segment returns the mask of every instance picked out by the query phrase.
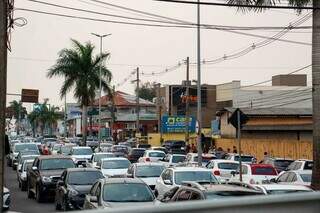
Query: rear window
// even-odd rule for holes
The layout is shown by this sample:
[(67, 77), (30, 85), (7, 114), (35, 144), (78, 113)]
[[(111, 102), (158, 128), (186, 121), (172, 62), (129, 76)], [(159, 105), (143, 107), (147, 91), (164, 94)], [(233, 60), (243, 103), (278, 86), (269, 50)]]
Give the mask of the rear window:
[(311, 161), (307, 161), (306, 163), (305, 161), (304, 170), (312, 170), (313, 166), (313, 162)]
[(311, 182), (312, 175), (310, 174), (302, 174), (300, 175), (304, 183), (305, 182)]
[(239, 164), (235, 163), (218, 163), (218, 167), (219, 169), (230, 170), (236, 170), (239, 166)]
[(274, 166), (284, 168), (286, 168), (294, 161), (290, 160), (276, 160), (274, 164)]
[(134, 155), (143, 155), (145, 151), (145, 149), (133, 149), (135, 150), (131, 150), (131, 154)]
[(252, 167), (252, 174), (255, 175), (277, 175), (277, 174), (276, 170), (272, 167)]
[[(251, 156), (241, 156), (241, 161), (244, 162), (252, 162), (253, 157)], [(235, 158), (235, 161), (239, 161), (239, 156), (235, 156), (234, 160)]]

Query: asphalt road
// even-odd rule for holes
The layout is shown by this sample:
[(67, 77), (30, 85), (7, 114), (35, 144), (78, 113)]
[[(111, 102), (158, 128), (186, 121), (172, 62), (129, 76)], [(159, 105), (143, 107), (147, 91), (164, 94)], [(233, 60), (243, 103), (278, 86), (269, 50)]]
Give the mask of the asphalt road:
[(38, 203), (33, 199), (28, 199), (25, 191), (22, 192), (19, 188), (18, 183), (16, 177), (16, 171), (13, 171), (11, 167), (6, 166), (5, 169), (5, 186), (10, 189), (11, 197), (11, 202), (10, 211), (29, 213), (38, 213), (55, 212), (55, 210), (54, 203), (47, 202), (45, 203)]

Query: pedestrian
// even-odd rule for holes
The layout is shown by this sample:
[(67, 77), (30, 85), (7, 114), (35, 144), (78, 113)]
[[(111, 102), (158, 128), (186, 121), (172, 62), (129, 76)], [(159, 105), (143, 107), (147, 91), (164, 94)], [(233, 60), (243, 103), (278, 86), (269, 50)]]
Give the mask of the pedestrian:
[(231, 153), (231, 149), (229, 148), (227, 148), (227, 153)]
[(262, 159), (259, 163), (261, 164), (265, 162), (269, 156), (268, 157), (268, 152), (265, 151), (264, 154), (263, 161)]
[(233, 153), (238, 153), (236, 146), (233, 146)]

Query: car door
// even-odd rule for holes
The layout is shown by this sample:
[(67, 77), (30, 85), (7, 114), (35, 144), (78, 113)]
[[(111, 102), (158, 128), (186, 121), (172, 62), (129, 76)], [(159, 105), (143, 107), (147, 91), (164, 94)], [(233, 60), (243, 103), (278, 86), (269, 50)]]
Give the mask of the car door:
[(156, 190), (159, 195), (162, 195), (169, 190), (169, 187), (164, 182), (165, 180), (169, 180), (169, 173), (170, 169), (168, 169), (164, 171), (161, 175), (157, 181), (156, 186)]
[(96, 205), (92, 203), (90, 199), (92, 199), (90, 198), (96, 195), (96, 190), (97, 190), (100, 183), (98, 182), (96, 182), (92, 187), (88, 195), (85, 196), (84, 207), (84, 209), (95, 209), (97, 207), (97, 203)]

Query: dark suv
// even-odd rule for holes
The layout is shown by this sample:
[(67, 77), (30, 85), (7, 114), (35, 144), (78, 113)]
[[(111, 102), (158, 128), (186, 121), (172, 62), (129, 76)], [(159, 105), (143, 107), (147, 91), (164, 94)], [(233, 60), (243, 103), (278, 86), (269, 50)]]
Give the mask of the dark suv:
[(42, 202), (45, 198), (50, 197), (54, 197), (57, 183), (61, 175), (65, 169), (70, 168), (74, 168), (75, 166), (74, 162), (70, 157), (60, 156), (52, 156), (46, 155), (48, 156), (40, 156), (35, 159), (32, 167), (27, 170), (27, 193), (29, 198), (35, 197), (38, 202)]
[(168, 140), (164, 142), (163, 147), (165, 147), (167, 149), (169, 153), (174, 154), (185, 154), (185, 151), (186, 145), (185, 141), (179, 140)]
[(137, 162), (139, 158), (143, 156), (146, 149), (142, 148), (132, 148), (129, 152), (127, 156), (128, 160), (132, 163), (133, 163)]

